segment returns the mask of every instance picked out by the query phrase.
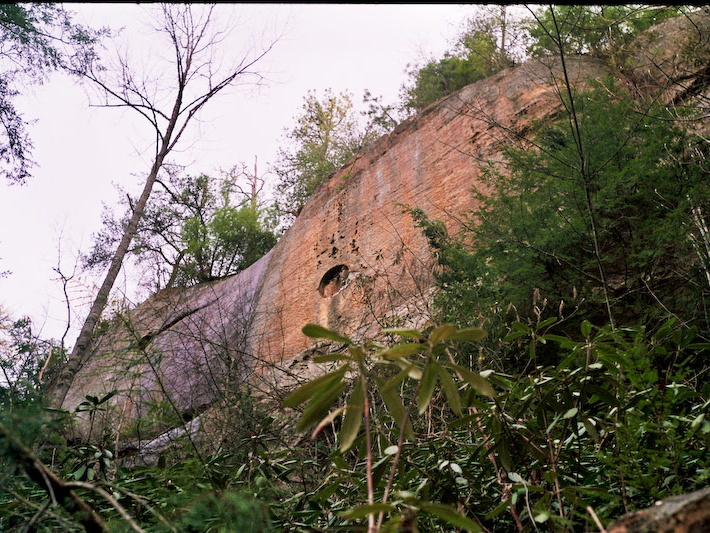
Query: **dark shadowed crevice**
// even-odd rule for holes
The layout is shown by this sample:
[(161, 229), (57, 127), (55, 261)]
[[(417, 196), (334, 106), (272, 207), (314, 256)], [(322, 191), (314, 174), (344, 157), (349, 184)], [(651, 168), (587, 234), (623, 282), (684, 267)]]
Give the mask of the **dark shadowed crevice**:
[(344, 263), (333, 267), (326, 272), (319, 283), (318, 291), (323, 298), (330, 298), (336, 294), (345, 287), (348, 278), (349, 268)]
[(170, 320), (165, 322), (157, 331), (149, 332), (135, 342), (134, 346), (141, 351), (145, 350), (151, 343), (155, 337), (171, 328), (184, 319), (213, 304), (217, 300), (212, 300), (193, 309), (190, 309), (177, 315)]

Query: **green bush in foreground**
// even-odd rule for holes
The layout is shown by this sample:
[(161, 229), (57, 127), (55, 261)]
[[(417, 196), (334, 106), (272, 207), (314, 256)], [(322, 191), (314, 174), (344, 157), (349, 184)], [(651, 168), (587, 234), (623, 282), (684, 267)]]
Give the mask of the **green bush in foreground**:
[[(506, 340), (526, 347), (530, 360), (529, 370), (511, 375), (473, 368), (460, 360), (463, 345), (483, 338), (483, 330), (442, 325), (426, 333), (413, 330), (386, 330), (404, 340), (388, 348), (371, 343), (360, 345), (333, 331), (312, 324), (303, 329), (307, 335), (346, 344), (344, 353), (321, 356), (318, 361), (338, 366), (300, 387), (284, 400), (286, 407), (306, 404), (297, 429), (317, 434), (330, 423), (339, 425), (338, 440), (332, 455), (332, 469), (313, 498), (338, 513), (330, 516), (330, 524), (371, 531), (392, 531), (416, 520), (421, 531), (438, 531), (452, 526), (469, 531), (527, 530), (533, 527), (548, 530), (590, 530), (630, 510), (646, 507), (657, 499), (701, 488), (710, 478), (710, 423), (704, 415), (710, 405), (710, 388), (695, 369), (707, 352), (707, 345), (693, 343), (694, 333), (668, 322), (657, 330), (596, 328), (584, 321), (579, 342), (547, 332), (556, 319), (549, 319), (534, 327), (516, 322)], [(549, 344), (556, 345), (556, 362), (539, 364), (536, 349)], [(347, 390), (347, 401), (338, 401)]]

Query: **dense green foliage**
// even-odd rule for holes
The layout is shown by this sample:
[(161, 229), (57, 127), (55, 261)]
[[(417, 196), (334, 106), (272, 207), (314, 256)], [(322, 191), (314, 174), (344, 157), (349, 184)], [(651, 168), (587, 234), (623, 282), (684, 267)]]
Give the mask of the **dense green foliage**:
[(576, 314), (576, 323), (585, 317), (596, 321), (653, 323), (671, 314), (708, 332), (703, 295), (708, 292), (706, 242), (702, 219), (710, 202), (704, 176), (705, 142), (676, 126), (669, 111), (660, 109), (639, 110), (613, 87), (601, 86), (581, 96), (574, 95), (577, 110), (575, 127), (566, 119), (542, 129), (534, 141), (536, 146), (509, 150), (507, 172), (490, 168), (478, 193), (482, 206), (468, 219), (467, 231), (454, 238), (448, 235), (441, 224), (428, 220), (420, 210), (413, 211), (437, 252), (442, 265), (441, 280), (449, 320), (468, 321), (471, 315), (490, 318), (502, 314), (514, 319)]
[(589, 54), (599, 57), (609, 57), (622, 46), (630, 41), (641, 31), (668, 18), (674, 17), (683, 13), (683, 6), (658, 6), (637, 4), (639, 5), (561, 5), (551, 9), (542, 6), (533, 11), (531, 19), (526, 21), (525, 27), (530, 36), (529, 53), (533, 56), (559, 54), (559, 49), (562, 44), (566, 54)]
[(57, 350), (48, 341), (40, 339), (33, 330), (32, 321), (27, 317), (14, 320), (3, 314), (0, 317), (0, 370), (1, 374), (0, 383), (0, 409), (10, 411), (15, 407), (21, 407), (38, 401), (42, 367), (48, 353)]
[(422, 66), (416, 66), (409, 71), (409, 83), (402, 88), (401, 106), (410, 113), (420, 111), (430, 104), (474, 82), (485, 78), (507, 67), (513, 66), (519, 58), (515, 41), (521, 34), (518, 27), (519, 21), (513, 20), (506, 6), (496, 6), (487, 8), (479, 6), (477, 15), (467, 21), (467, 26), (459, 37), (457, 43), (451, 51), (446, 52), (442, 58), (429, 60)]
[[(421, 531), (441, 531), (448, 524), (470, 531), (551, 530), (594, 530), (594, 516), (605, 523), (631, 509), (645, 507), (662, 497), (702, 488), (710, 478), (710, 421), (706, 420), (710, 390), (698, 370), (710, 344), (693, 344), (694, 333), (669, 320), (654, 332), (638, 328), (613, 329), (582, 322), (577, 341), (551, 333), (557, 320), (553, 318), (530, 326), (516, 321), (504, 341), (528, 356), (524, 368), (510, 372), (493, 372), (485, 358), (471, 365), (465, 344), (483, 338), (483, 330), (443, 325), (428, 332), (388, 330), (403, 339), (389, 348), (372, 345), (358, 346), (336, 333), (311, 325), (303, 330), (310, 335), (348, 344), (347, 353), (323, 356), (322, 361), (343, 361), (341, 366), (294, 391), (283, 403), (291, 406), (307, 402), (298, 428), (303, 431), (320, 422), (319, 428), (342, 415), (333, 469), (313, 498), (328, 498), (334, 509), (341, 509), (339, 524), (355, 529), (369, 514), (372, 526), (378, 514), (385, 513), (384, 531), (395, 531), (405, 522), (417, 521)], [(348, 400), (338, 409), (346, 373), (353, 375)]]
[[(707, 185), (707, 142), (690, 129), (698, 116), (630, 97), (611, 82), (589, 84), (583, 91), (562, 84), (559, 113), (504, 147), (505, 159), (486, 168), (476, 191), (480, 207), (463, 218), (460, 232), (453, 235), (419, 208), (408, 208), (430, 243), (439, 263), (435, 323), (424, 330), (386, 329), (380, 342), (359, 341), (311, 323), (302, 332), (321, 342), (313, 359), (324, 371), (291, 391), (268, 399), (228, 387), (220, 391), (226, 406), (219, 442), (198, 442), (185, 433), (162, 452), (153, 466), (132, 466), (110, 432), (87, 442), (65, 443), (57, 426), (71, 417), (38, 409), (38, 376), (50, 348), (36, 341), (26, 321), (5, 322), (8, 333), (0, 366), (5, 373), (0, 422), (0, 530), (79, 531), (82, 517), (63, 501), (57, 504), (32, 474), (34, 458), (49, 466), (107, 523), (97, 531), (573, 531), (596, 531), (624, 513), (651, 505), (656, 500), (706, 487), (710, 481), (710, 385), (707, 380), (710, 333), (706, 304), (710, 290), (709, 192)], [(175, 175), (165, 184), (138, 244), (159, 255), (172, 246), (172, 264), (188, 284), (257, 257), (265, 225), (255, 196), (234, 204), (234, 183)], [(294, 150), (282, 159), (283, 192), (295, 208), (346, 160), (363, 138), (356, 135), (349, 100), (330, 95), (323, 103), (310, 94), (292, 138)], [(538, 12), (532, 53), (592, 53), (606, 57), (630, 35), (672, 12), (636, 7), (562, 6)], [(179, 427), (185, 420), (172, 405), (159, 405), (137, 425), (157, 427), (168, 417)], [(114, 391), (103, 397), (89, 396), (75, 408), (91, 418), (109, 407)], [(471, 33), (469, 47), (490, 58), (496, 49), (490, 34)], [(446, 63), (450, 79), (480, 67), (462, 56)], [(274, 403), (298, 414), (294, 420), (276, 414)]]
[(654, 24), (683, 13), (683, 7), (640, 5), (563, 5), (550, 9), (546, 6), (477, 6), (477, 13), (469, 18), (454, 47), (441, 58), (427, 60), (423, 65), (416, 65), (408, 72), (409, 80), (402, 90), (400, 106), (409, 113), (418, 111), (465, 86), (532, 57), (559, 55), (561, 46), (568, 55), (589, 54), (609, 59), (640, 32)]
[[(175, 171), (168, 173), (167, 179), (159, 181), (160, 188), (156, 191), (141, 220), (137, 234), (129, 251), (153, 272), (150, 281), (152, 290), (175, 286), (187, 286), (232, 275), (246, 268), (270, 250), (278, 240), (255, 191), (240, 192), (239, 176), (229, 172), (220, 179), (205, 175), (191, 176)], [(133, 200), (126, 194), (127, 211), (121, 220), (116, 220), (109, 209), (104, 212), (104, 228), (94, 239), (94, 245), (85, 263), (91, 267), (105, 265), (110, 259), (132, 210)]]
[(372, 133), (370, 128), (361, 129), (350, 95), (346, 93), (337, 95), (328, 90), (321, 99), (312, 91), (305, 97), (301, 114), (297, 117), (295, 127), (286, 134), (288, 145), (280, 149), (275, 169), (278, 179), (278, 193), (277, 210), (287, 223), (291, 222), (300, 211), (308, 197), (372, 139)]

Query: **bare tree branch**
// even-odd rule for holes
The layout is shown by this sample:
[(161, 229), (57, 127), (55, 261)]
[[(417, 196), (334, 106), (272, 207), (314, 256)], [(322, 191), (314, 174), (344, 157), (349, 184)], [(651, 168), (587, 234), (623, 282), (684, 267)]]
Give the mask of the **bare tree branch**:
[(133, 212), (110, 264), (108, 271), (85, 321), (68, 361), (50, 388), (50, 402), (54, 407), (61, 408), (74, 376), (85, 362), (95, 328), (108, 301), (109, 294), (121, 269), (125, 256), (136, 233), (154, 185), (167, 157), (175, 147), (199, 111), (216, 95), (246, 77), (259, 75), (249, 70), (272, 49), (275, 41), (258, 52), (245, 54), (235, 67), (221, 73), (212, 70), (215, 49), (222, 39), (222, 33), (213, 31), (213, 7), (195, 6), (188, 4), (162, 4), (161, 9), (162, 19), (159, 31), (167, 35), (172, 47), (175, 80), (170, 81), (158, 80), (161, 88), (172, 87), (172, 103), (166, 106), (159, 103), (159, 93), (150, 95), (145, 84), (138, 85), (127, 59), (122, 60), (119, 82), (108, 79), (106, 70), (96, 63), (93, 56), (87, 57), (77, 67), (76, 71), (101, 91), (107, 105), (131, 109), (147, 120), (153, 129), (156, 137), (154, 160), (148, 173), (142, 193), (135, 204)]

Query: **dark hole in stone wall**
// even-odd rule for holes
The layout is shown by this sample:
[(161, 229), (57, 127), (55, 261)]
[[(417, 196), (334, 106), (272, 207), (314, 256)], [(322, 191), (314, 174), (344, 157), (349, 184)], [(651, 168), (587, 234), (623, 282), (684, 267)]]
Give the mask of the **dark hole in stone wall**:
[(322, 278), (319, 285), (318, 290), (320, 294), (323, 298), (330, 298), (340, 291), (345, 285), (348, 275), (349, 269), (347, 265), (341, 264), (333, 267), (326, 272)]

